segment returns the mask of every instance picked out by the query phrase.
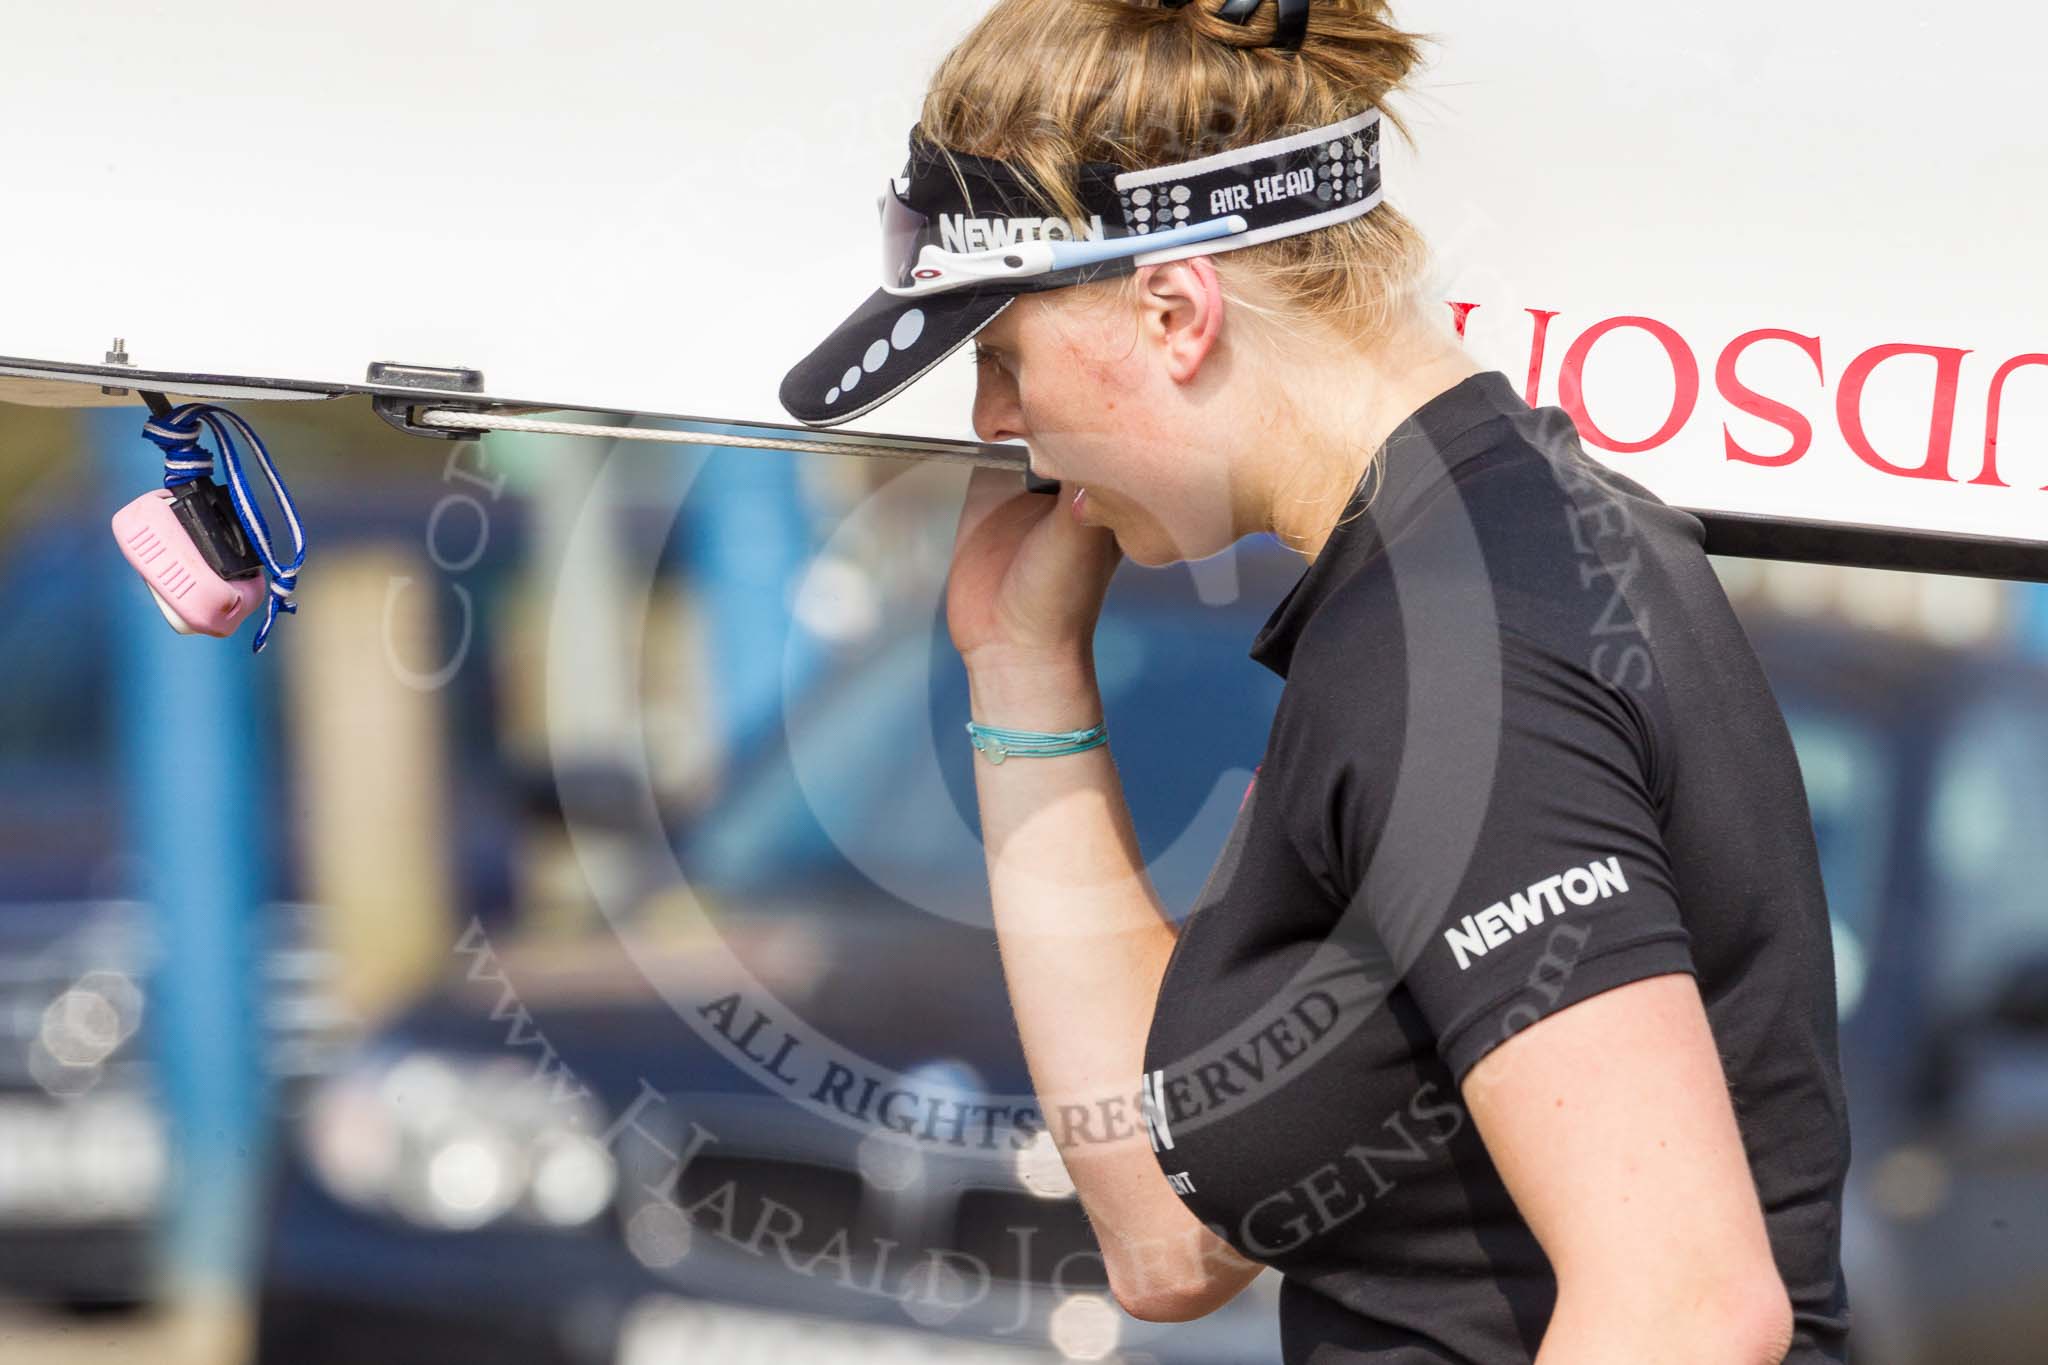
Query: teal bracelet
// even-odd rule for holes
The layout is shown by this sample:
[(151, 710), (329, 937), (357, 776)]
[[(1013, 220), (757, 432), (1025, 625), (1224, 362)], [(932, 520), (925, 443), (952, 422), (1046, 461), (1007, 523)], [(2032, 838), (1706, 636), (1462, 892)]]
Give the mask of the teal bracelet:
[(1052, 733), (987, 726), (970, 721), (965, 724), (973, 746), (994, 764), (1001, 764), (1009, 756), (1049, 757), (1085, 751), (1106, 743), (1106, 721), (1088, 729)]

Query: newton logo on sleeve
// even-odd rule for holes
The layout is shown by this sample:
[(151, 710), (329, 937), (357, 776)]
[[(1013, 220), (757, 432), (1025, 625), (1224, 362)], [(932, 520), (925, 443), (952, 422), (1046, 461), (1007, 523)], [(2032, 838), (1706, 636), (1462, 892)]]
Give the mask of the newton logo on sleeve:
[(1503, 945), (1545, 919), (1546, 913), (1553, 918), (1566, 912), (1569, 906), (1585, 906), (1629, 889), (1616, 855), (1544, 878), (1452, 926), (1444, 934), (1461, 970), (1468, 970), (1473, 959)]

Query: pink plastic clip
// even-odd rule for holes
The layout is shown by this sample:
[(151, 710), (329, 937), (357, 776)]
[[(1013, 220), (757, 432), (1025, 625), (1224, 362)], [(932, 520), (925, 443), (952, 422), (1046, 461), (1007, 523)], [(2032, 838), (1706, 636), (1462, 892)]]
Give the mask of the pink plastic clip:
[(172, 492), (159, 488), (137, 498), (114, 515), (111, 526), (124, 556), (144, 579), (164, 617), (178, 633), (227, 638), (261, 605), (268, 585), (260, 573), (243, 579), (223, 579), (212, 569), (171, 508)]

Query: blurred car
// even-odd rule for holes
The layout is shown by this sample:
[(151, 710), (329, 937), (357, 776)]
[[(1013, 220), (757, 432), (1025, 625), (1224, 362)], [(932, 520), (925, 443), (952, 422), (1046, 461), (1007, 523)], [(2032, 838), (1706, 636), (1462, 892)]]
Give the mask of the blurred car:
[[(79, 592), (79, 565), (111, 557), (103, 523), (53, 517), (10, 537), (0, 576), (9, 609), (0, 619), (0, 656), (8, 659), (8, 688), (0, 697), (0, 1297), (52, 1303), (81, 1311), (131, 1308), (148, 1302), (159, 1291), (158, 1239), (175, 1164), (151, 1045), (153, 974), (161, 949), (146, 905), (110, 895), (126, 879), (114, 692), (115, 648), (103, 596)], [(304, 906), (282, 903), (262, 907), (263, 1030), (274, 1101), (287, 1110), (305, 1079), (320, 1069), (339, 1025), (331, 1004), (329, 959), (308, 940)]]
[(165, 1187), (169, 1154), (152, 1084), (136, 1036), (144, 1011), (144, 962), (135, 921), (120, 905), (10, 905), (0, 912), (0, 1292), (81, 1307), (138, 1304), (152, 1296), (149, 1233)]
[[(976, 831), (966, 678), (941, 626), (928, 617), (894, 622), (789, 715), (785, 734), (736, 767), (713, 809), (681, 836), (675, 863), (717, 926), (718, 943), (512, 947), (468, 943), (451, 984), (379, 1037), (315, 1096), (276, 1186), (257, 1332), (262, 1361), (439, 1361), (455, 1350), (503, 1361), (572, 1362), (708, 1359), (1244, 1362), (1278, 1357), (1277, 1276), (1269, 1272), (1223, 1311), (1194, 1324), (1148, 1323), (1126, 1316), (1109, 1295), (1095, 1241), (1049, 1137), (1011, 1126), (907, 1145), (875, 1137), (888, 1118), (835, 1123), (769, 1081), (776, 1040), (798, 1032), (964, 1104), (1031, 1093), (990, 925), (984, 854)], [(1204, 569), (1125, 573), (1110, 593), (1095, 652), (1117, 764), (1135, 793), (1136, 832), (1165, 905), (1184, 915), (1209, 871), (1263, 748), (1281, 680), (1247, 658), (1221, 670), (1218, 654), (1243, 650), (1301, 570), (1300, 558), (1266, 544)], [(731, 1048), (681, 1017), (738, 991), (775, 1017), (733, 1019)], [(542, 1103), (519, 1090), (530, 1090), (591, 1093)]]
[[(991, 932), (974, 800), (965, 682), (937, 621), (903, 621), (790, 716), (786, 736), (736, 769), (719, 802), (681, 841), (678, 862), (718, 941), (533, 948), (468, 943), (456, 978), (324, 1083), (278, 1176), (262, 1286), (258, 1347), (263, 1361), (436, 1360), (455, 1350), (505, 1361), (1040, 1359), (1239, 1362), (1278, 1359), (1274, 1273), (1201, 1321), (1161, 1325), (1133, 1320), (1110, 1301), (1079, 1205), (1041, 1143), (1007, 1166), (927, 1143), (906, 1171), (900, 1148), (794, 1103), (771, 1082), (777, 1050), (828, 1040), (873, 1064), (967, 1096), (1029, 1091)], [(1844, 1246), (1861, 1365), (2033, 1362), (2048, 1333), (2048, 1009), (2043, 1008), (2048, 870), (2030, 819), (2048, 779), (2048, 679), (2038, 667), (1795, 620), (1748, 620), (1798, 745), (1834, 914), (1843, 1044), (1856, 1145)], [(1233, 555), (1236, 581), (1171, 570), (1120, 574), (1097, 632), (1097, 674), (1141, 849), (1165, 906), (1184, 915), (1208, 873), (1266, 737), (1280, 680), (1237, 655), (1300, 572), (1299, 558), (1253, 541)], [(905, 1263), (974, 1268), (955, 1307), (896, 1292)], [(725, 1008), (730, 1034), (690, 1026), (679, 1011)]]
[(2039, 812), (2048, 806), (2048, 671), (2036, 662), (1985, 651), (1952, 651), (1787, 619), (1750, 625), (1793, 733), (1804, 774), (1834, 920), (1839, 1009), (1853, 1153), (1845, 1211), (1844, 1254), (1856, 1365), (2034, 1365), (2048, 1356), (2048, 846)]
[[(160, 1292), (159, 1234), (176, 1165), (149, 1040), (153, 970), (160, 953), (144, 904), (129, 902), (0, 903), (0, 1296), (52, 1303), (81, 1312), (141, 1307)], [(331, 1008), (329, 959), (305, 941), (304, 906), (265, 906), (266, 949), (261, 953), (264, 1047), (277, 1110), (291, 1112), (307, 1079), (325, 1069), (340, 1021)]]

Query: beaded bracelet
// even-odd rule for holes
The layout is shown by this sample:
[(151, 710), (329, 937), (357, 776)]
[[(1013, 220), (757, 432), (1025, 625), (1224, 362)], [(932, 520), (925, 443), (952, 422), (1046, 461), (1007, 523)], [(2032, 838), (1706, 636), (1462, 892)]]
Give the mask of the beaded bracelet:
[(1000, 764), (1009, 756), (1049, 757), (1084, 751), (1106, 743), (1106, 721), (1088, 729), (1051, 733), (986, 726), (970, 721), (965, 724), (972, 743), (991, 763)]

